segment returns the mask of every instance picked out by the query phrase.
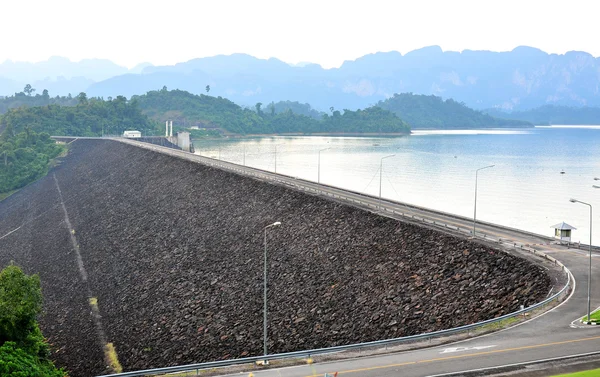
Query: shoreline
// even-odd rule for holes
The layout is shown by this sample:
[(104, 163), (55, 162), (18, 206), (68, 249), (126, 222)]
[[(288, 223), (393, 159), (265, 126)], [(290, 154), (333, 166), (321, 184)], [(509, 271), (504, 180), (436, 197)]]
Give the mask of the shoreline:
[(193, 140), (208, 140), (231, 139), (253, 138), (268, 137), (291, 137), (295, 136), (336, 137), (363, 137), (367, 138), (380, 137), (401, 137), (414, 135), (413, 131), (458, 131), (481, 130), (519, 130), (536, 128), (533, 126), (528, 126), (526, 127), (516, 127), (510, 128), (506, 127), (488, 128), (421, 128), (411, 129), (411, 132), (407, 133), (346, 133), (342, 132), (338, 133), (330, 133), (326, 132), (320, 133), (304, 133), (300, 132), (288, 133), (266, 134), (248, 134), (244, 135), (238, 134), (232, 134), (226, 135), (216, 138), (212, 137), (202, 138), (193, 138)]
[(236, 135), (230, 135), (226, 137), (233, 138), (263, 137), (291, 136), (344, 136), (361, 137), (359, 136), (370, 137), (401, 136), (410, 136), (410, 133), (302, 133), (289, 133), (267, 134), (258, 134)]

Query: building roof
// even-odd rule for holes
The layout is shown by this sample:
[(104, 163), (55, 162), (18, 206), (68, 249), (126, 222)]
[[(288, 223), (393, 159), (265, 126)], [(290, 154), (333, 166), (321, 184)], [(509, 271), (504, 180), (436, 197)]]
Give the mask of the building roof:
[(564, 222), (561, 222), (561, 223), (551, 226), (551, 228), (553, 228), (563, 230), (574, 230), (578, 229)]

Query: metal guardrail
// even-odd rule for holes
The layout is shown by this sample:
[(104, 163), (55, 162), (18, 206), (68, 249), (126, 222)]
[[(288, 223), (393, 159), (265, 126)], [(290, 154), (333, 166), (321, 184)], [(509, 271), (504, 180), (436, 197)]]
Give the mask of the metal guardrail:
[(98, 376), (99, 377), (132, 377), (156, 375), (179, 372), (193, 371), (244, 364), (251, 364), (259, 361), (309, 357), (314, 356), (352, 350), (357, 350), (367, 348), (380, 347), (416, 341), (424, 340), (451, 335), (461, 332), (473, 330), (486, 325), (495, 324), (507, 319), (516, 317), (532, 311), (559, 299), (563, 295), (568, 293), (573, 278), (569, 270), (563, 266), (568, 278), (566, 284), (561, 290), (552, 296), (540, 302), (523, 309), (496, 318), (454, 328), (404, 337), (346, 345), (276, 354), (266, 356), (258, 356), (185, 365), (150, 369)]
[[(158, 375), (170, 373), (183, 372), (253, 363), (267, 359), (274, 360), (309, 357), (319, 355), (369, 348), (381, 347), (447, 336), (462, 332), (476, 329), (485, 326), (499, 323), (507, 319), (513, 318), (530, 312), (561, 298), (564, 294), (568, 294), (573, 280), (571, 272), (559, 261), (541, 252), (520, 245), (521, 249), (534, 253), (561, 266), (567, 277), (567, 282), (561, 290), (547, 299), (523, 309), (496, 318), (454, 328), (404, 337), (339, 346), (276, 354), (243, 358), (200, 363), (142, 370), (104, 375), (98, 377), (132, 377)], [(218, 166), (230, 170), (239, 171), (249, 175), (254, 175), (273, 180), (290, 185), (288, 181), (274, 179), (266, 175), (252, 172), (253, 168), (245, 170), (225, 165), (220, 161), (175, 150), (164, 151), (161, 147), (160, 151), (172, 155), (178, 155), (182, 157), (199, 156), (207, 165)], [(326, 193), (328, 195), (342, 199), (358, 202), (355, 199), (336, 194)], [(449, 226), (421, 218), (420, 220), (430, 224), (447, 227)], [(517, 248), (517, 244), (506, 240), (498, 239), (499, 244), (503, 242)], [(470, 233), (470, 230), (455, 226), (456, 230)], [(142, 148), (159, 150), (150, 144)], [(303, 187), (307, 191), (318, 191), (313, 188)], [(360, 203), (369, 206), (378, 206), (368, 203)], [(387, 211), (397, 213), (395, 211)]]

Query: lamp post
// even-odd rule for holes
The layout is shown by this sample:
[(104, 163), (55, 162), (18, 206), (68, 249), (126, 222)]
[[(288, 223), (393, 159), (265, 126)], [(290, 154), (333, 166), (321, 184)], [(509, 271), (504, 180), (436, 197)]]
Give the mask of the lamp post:
[(320, 155), (322, 151), (325, 151), (330, 149), (331, 148), (326, 148), (318, 151), (318, 182), (320, 185)]
[(476, 172), (475, 188), (474, 201), (474, 209), (473, 228), (473, 238), (477, 237), (476, 236), (476, 217), (477, 197), (477, 190), (478, 172), (481, 170), (494, 167), (496, 165), (490, 165), (477, 169)]
[(264, 303), (263, 312), (263, 347), (265, 359), (263, 363), (267, 364), (266, 356), (268, 355), (267, 340), (267, 229), (271, 227), (280, 226), (281, 222), (278, 221), (265, 227), (264, 230), (264, 259), (263, 294), (263, 305)]
[(274, 172), (277, 173), (277, 145), (275, 145), (275, 155), (274, 168)]
[(246, 166), (246, 147), (244, 144), (243, 149), (243, 166)]
[(379, 195), (379, 207), (381, 210), (382, 192), (382, 180), (383, 164), (383, 160), (387, 158), (389, 158), (395, 156), (395, 154), (390, 155), (386, 156), (385, 156), (381, 158), (380, 163), (380, 176)]
[(590, 210), (590, 229), (589, 252), (589, 261), (588, 284), (588, 288), (587, 309), (587, 324), (591, 324), (590, 312), (591, 312), (590, 296), (591, 290), (591, 283), (592, 261), (592, 205), (572, 198), (568, 200), (573, 203), (578, 203), (589, 206)]

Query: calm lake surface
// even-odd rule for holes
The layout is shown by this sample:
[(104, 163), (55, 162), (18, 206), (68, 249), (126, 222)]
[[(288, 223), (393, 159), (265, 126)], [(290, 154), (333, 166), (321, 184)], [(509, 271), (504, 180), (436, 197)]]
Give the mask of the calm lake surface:
[(564, 221), (578, 229), (573, 232), (573, 241), (589, 242), (589, 207), (568, 201), (571, 197), (595, 205), (593, 245), (600, 244), (600, 194), (600, 189), (591, 188), (594, 183), (600, 185), (593, 177), (600, 177), (600, 126), (554, 126), (515, 130), (415, 131), (412, 136), (387, 138), (345, 137), (274, 137), (193, 141), (197, 154), (243, 164), (254, 167), (280, 173), (314, 181), (318, 180), (318, 151), (322, 149), (320, 162), (322, 183), (375, 195), (379, 194), (379, 169), (382, 156), (396, 155), (383, 160), (382, 197), (469, 217), (473, 217), (475, 169), (489, 165), (496, 166), (479, 172), (477, 203), (477, 219), (526, 230), (553, 237), (551, 226)]

